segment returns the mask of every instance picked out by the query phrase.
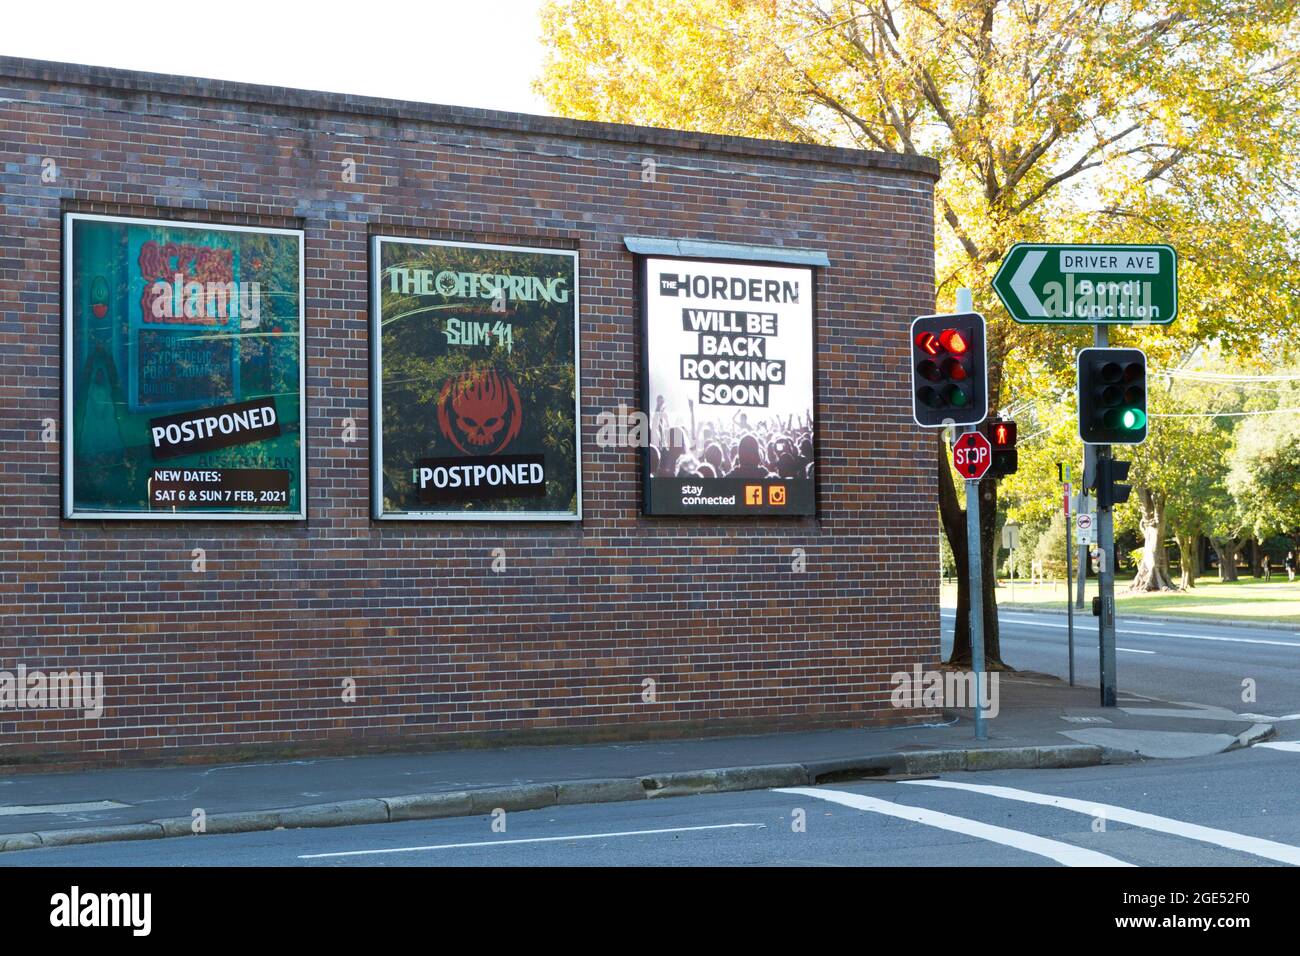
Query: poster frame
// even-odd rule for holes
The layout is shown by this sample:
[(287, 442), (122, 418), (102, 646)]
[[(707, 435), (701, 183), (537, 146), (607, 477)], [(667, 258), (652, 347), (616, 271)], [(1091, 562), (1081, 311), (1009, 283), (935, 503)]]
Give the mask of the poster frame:
[(657, 520), (707, 521), (712, 520), (751, 522), (772, 519), (782, 522), (805, 521), (821, 522), (823, 516), (821, 440), (821, 409), (819, 291), (820, 270), (826, 268), (825, 263), (784, 260), (770, 257), (740, 257), (724, 254), (692, 254), (638, 251), (633, 253), (633, 293), (635, 298), (636, 340), (639, 351), (640, 384), (638, 390), (642, 410), (649, 416), (652, 405), (650, 375), (648, 267), (651, 259), (689, 263), (714, 263), (798, 269), (808, 269), (811, 282), (811, 358), (814, 474), (813, 491), (813, 514), (784, 514), (765, 512), (755, 514), (703, 512), (688, 514), (652, 510), (649, 492), (650, 473), (648, 447), (640, 448), (639, 470), (640, 515)]
[[(305, 357), (305, 342), (307, 330), (305, 287), (305, 229), (230, 224), (205, 220), (173, 219), (76, 212), (64, 212), (62, 218), (62, 283), (61, 389), (61, 465), (63, 516), (64, 520), (229, 521), (305, 521), (307, 517), (308, 483), (307, 461), (308, 421)], [(73, 274), (73, 224), (77, 221), (90, 221), (297, 236), (298, 242), (298, 301), (299, 320), (298, 343), (299, 429), (299, 506), (297, 512), (113, 511), (77, 511), (75, 505), (73, 406)]]
[[(414, 237), (390, 232), (369, 235), (370, 306), (369, 310), (371, 439), (370, 446), (371, 518), (376, 521), (442, 521), (581, 522), (583, 515), (583, 475), (584, 455), (582, 439), (581, 397), (582, 391), (580, 273), (581, 262), (579, 250), (575, 248), (540, 247), (476, 241)], [(575, 457), (575, 510), (562, 512), (479, 512), (426, 510), (385, 513), (383, 499), (383, 418), (382, 295), (381, 280), (382, 246), (385, 242), (418, 245), (481, 249), (568, 256), (572, 258), (574, 279), (572, 292), (573, 328)]]

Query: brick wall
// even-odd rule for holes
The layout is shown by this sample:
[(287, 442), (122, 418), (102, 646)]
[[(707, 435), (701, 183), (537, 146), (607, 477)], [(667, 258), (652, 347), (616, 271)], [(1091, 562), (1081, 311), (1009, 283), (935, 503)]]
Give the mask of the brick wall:
[[(871, 725), (928, 716), (889, 707), (890, 673), (938, 658), (933, 444), (910, 421), (905, 323), (933, 309), (933, 163), (927, 160), (0, 58), (0, 668), (103, 671), (107, 709), (97, 721), (74, 711), (0, 710), (0, 764), (101, 761), (464, 745), (490, 741), (613, 738), (833, 724)], [(305, 229), (309, 518), (305, 523), (65, 521), (60, 518), (60, 443), (41, 441), (44, 419), (60, 420), (60, 234), (65, 210)], [(584, 520), (580, 523), (376, 523), (369, 518), (367, 235), (377, 233), (573, 248), (580, 250)], [(624, 234), (825, 249), (832, 264), (818, 275), (819, 518), (790, 520), (644, 518), (636, 451), (595, 448), (595, 415), (640, 398), (632, 267)], [(507, 573), (492, 573), (492, 549), (506, 548)], [(655, 158), (658, 182), (642, 182), (642, 159)], [(194, 547), (206, 549), (207, 571), (190, 571)], [(356, 421), (359, 441), (342, 441), (343, 419)], [(643, 679), (657, 681), (657, 701), (642, 701)], [(356, 160), (356, 183), (341, 179), (343, 160)], [(42, 182), (44, 158), (58, 164), (56, 181)], [(345, 678), (356, 680), (356, 703), (341, 699)], [(792, 570), (793, 549), (805, 550), (806, 571)]]

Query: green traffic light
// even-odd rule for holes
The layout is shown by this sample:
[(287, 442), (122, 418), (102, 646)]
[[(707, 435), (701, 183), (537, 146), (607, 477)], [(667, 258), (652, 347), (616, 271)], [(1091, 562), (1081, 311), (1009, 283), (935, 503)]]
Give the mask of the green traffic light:
[(1127, 430), (1139, 430), (1145, 427), (1147, 420), (1145, 413), (1141, 410), (1136, 408), (1125, 409), (1122, 418), (1122, 425)]

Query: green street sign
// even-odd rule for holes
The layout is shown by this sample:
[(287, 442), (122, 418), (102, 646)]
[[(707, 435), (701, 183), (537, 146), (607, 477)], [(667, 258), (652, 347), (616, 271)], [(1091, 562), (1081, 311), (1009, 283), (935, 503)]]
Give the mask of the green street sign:
[(1018, 243), (1010, 249), (992, 282), (994, 290), (1016, 322), (1028, 324), (1089, 324), (1166, 325), (1173, 321), (1177, 312), (1177, 253), (1169, 245), (1092, 244), (1040, 244)]

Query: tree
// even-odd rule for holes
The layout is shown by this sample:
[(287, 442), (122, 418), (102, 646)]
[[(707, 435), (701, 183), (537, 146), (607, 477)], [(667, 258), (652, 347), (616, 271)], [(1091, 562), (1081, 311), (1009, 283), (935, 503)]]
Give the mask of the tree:
[(1248, 522), (1240, 501), (1233, 493), (1229, 484), (1232, 455), (1230, 450), (1227, 463), (1228, 467), (1213, 489), (1213, 500), (1208, 503), (1209, 515), (1205, 532), (1217, 557), (1220, 580), (1226, 582), (1238, 581), (1237, 569), (1241, 550), (1249, 540)]
[(1213, 385), (1191, 385), (1174, 379), (1154, 380), (1147, 394), (1151, 422), (1147, 442), (1127, 449), (1116, 445), (1116, 456), (1130, 459), (1133, 464), (1129, 479), (1135, 490), (1134, 500), (1119, 509), (1117, 524), (1137, 527), (1143, 540), (1142, 556), (1130, 590), (1137, 592), (1173, 589), (1164, 543), (1171, 534), (1179, 549), (1182, 589), (1193, 588), (1199, 571), (1199, 539), (1213, 529), (1218, 514), (1230, 507), (1226, 484), (1233, 419), (1213, 415), (1234, 405), (1232, 390)]
[[(798, 0), (748, 3), (741, 0), (645, 0), (636, 4), (589, 0), (554, 0), (542, 12), (543, 37), (550, 51), (536, 87), (555, 110), (567, 116), (935, 156), (944, 173), (936, 188), (938, 290), (942, 300), (960, 285), (977, 291), (979, 307), (990, 317), (991, 406), (1006, 407), (1030, 385), (1021, 371), (1041, 365), (1064, 382), (1082, 334), (1013, 324), (985, 293), (997, 264), (1014, 240), (1167, 241), (1177, 238), (1182, 260), (1180, 322), (1172, 330), (1134, 332), (1156, 361), (1189, 351), (1189, 344), (1215, 336), (1228, 349), (1257, 348), (1260, 335), (1277, 335), (1300, 314), (1290, 277), (1298, 262), (1285, 207), (1300, 180), (1300, 110), (1296, 110), (1300, 8), (1288, 0), (1078, 0), (1056, 3), (995, 0)], [(935, 439), (942, 524), (960, 568), (966, 528), (939, 437)], [(982, 521), (986, 658), (1000, 663), (995, 597), (992, 587), (994, 520)], [(959, 593), (954, 663), (970, 660), (964, 578)], [(996, 508), (997, 483), (986, 479), (980, 493), (991, 517)]]
[(1058, 511), (1052, 517), (1046, 530), (1037, 540), (1034, 553), (1034, 557), (1043, 569), (1045, 576), (1064, 580), (1066, 576), (1066, 560), (1064, 555), (1067, 544), (1067, 530), (1063, 513)]
[(1300, 531), (1300, 422), (1290, 416), (1270, 415), (1252, 419), (1241, 426), (1232, 458), (1228, 484), (1241, 506), (1247, 525), (1256, 538), (1263, 540), (1275, 534), (1294, 534)]

